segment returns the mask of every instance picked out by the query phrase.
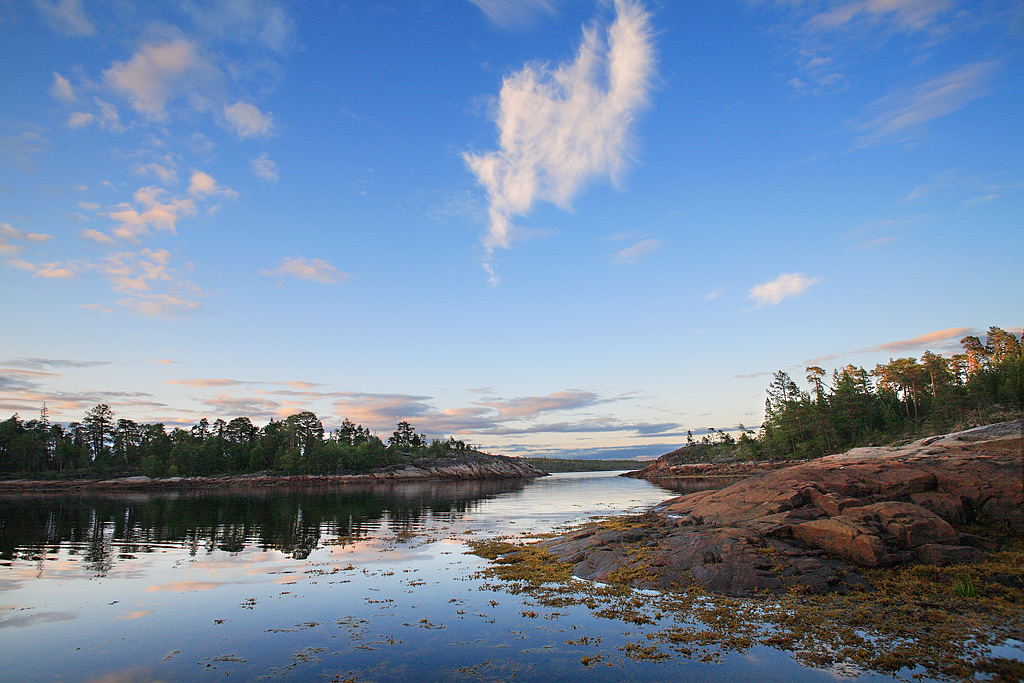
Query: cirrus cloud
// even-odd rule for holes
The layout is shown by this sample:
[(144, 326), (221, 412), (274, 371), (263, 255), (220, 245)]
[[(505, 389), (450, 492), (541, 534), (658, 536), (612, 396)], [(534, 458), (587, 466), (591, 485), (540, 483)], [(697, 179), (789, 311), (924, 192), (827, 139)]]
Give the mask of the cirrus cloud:
[(616, 3), (617, 17), (602, 36), (596, 27), (585, 28), (581, 46), (574, 61), (554, 67), (539, 64), (529, 65), (504, 80), (495, 107), (495, 119), (499, 130), (500, 150), (480, 154), (464, 153), (463, 159), (487, 192), (489, 203), (489, 228), (482, 241), (486, 254), (484, 266), (493, 284), (499, 283), (491, 261), (495, 249), (505, 249), (523, 237), (511, 220), (528, 212), (537, 200), (549, 201), (564, 209), (588, 180), (606, 175), (615, 181), (626, 165), (631, 147), (630, 126), (639, 110), (646, 104), (650, 82), (654, 74), (654, 52), (649, 15), (637, 4), (621, 0)]
[(276, 275), (287, 276), (322, 284), (338, 284), (349, 278), (350, 274), (341, 272), (324, 259), (316, 258), (308, 259), (301, 257), (285, 257), (277, 268), (272, 271), (262, 271), (269, 276)]

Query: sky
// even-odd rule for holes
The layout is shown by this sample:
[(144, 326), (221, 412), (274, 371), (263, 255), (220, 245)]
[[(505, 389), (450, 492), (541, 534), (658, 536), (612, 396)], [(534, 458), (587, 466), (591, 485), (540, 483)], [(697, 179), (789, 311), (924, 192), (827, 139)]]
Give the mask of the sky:
[(100, 402), (121, 418), (176, 427), (246, 415), (259, 425), (309, 409), (331, 430), (347, 418), (387, 437), (403, 419), (431, 438), (453, 436), (495, 453), (565, 457), (657, 456), (712, 428), (759, 427), (771, 374), (783, 369), (804, 387), (807, 365), (872, 367), (895, 357), (959, 351), (959, 339), (997, 326), (1020, 333), (1024, 206), (1024, 2), (941, 0), (745, 0), (652, 2), (585, 0), (445, 0), (277, 2), (273, 0), (0, 0), (0, 417), (36, 418), (45, 402), (51, 421), (74, 422)]

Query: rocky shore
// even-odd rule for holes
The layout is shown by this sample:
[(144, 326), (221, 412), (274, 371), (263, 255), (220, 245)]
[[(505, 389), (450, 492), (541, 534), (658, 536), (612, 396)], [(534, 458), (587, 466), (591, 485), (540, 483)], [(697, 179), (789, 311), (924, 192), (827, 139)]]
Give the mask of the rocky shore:
[(548, 474), (517, 458), (479, 453), (469, 453), (443, 458), (422, 458), (405, 465), (392, 465), (368, 473), (327, 475), (283, 475), (270, 473), (209, 477), (189, 477), (151, 478), (143, 475), (102, 480), (16, 480), (0, 481), (0, 493), (47, 491), (112, 490), (155, 490), (195, 488), (267, 487), (276, 486), (335, 485), (441, 480), (484, 480), (537, 478)]
[[(541, 544), (557, 559), (572, 565), (575, 576), (600, 581), (629, 581), (633, 586), (662, 589), (684, 588), (695, 584), (710, 592), (731, 595), (800, 591), (826, 593), (871, 588), (863, 569), (922, 563), (940, 565), (980, 562), (999, 549), (1005, 540), (1019, 536), (1024, 523), (1024, 451), (1021, 420), (920, 440), (904, 446), (861, 448), (755, 475), (721, 490), (699, 492), (668, 500), (645, 515), (592, 524)], [(1013, 588), (1024, 588), (1023, 568), (1014, 573), (994, 575), (985, 579)]]

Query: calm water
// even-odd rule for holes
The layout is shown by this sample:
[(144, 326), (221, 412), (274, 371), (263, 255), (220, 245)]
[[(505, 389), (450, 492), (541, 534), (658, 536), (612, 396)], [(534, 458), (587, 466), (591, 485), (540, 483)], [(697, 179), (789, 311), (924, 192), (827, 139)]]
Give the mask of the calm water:
[[(583, 606), (539, 608), (525, 596), (490, 590), (475, 574), (488, 563), (467, 553), (469, 539), (545, 533), (601, 516), (644, 509), (674, 494), (650, 483), (601, 473), (556, 475), (529, 482), (421, 483), (354, 489), (194, 493), (0, 497), (0, 680), (129, 683), (187, 680), (398, 681), (684, 681), (688, 680), (835, 681), (842, 673), (801, 667), (782, 652), (758, 646), (708, 663), (695, 660), (634, 661), (619, 648), (643, 638), (648, 627), (600, 616)], [(580, 659), (600, 655), (600, 665), (585, 667)], [(891, 680), (862, 674), (858, 680)]]

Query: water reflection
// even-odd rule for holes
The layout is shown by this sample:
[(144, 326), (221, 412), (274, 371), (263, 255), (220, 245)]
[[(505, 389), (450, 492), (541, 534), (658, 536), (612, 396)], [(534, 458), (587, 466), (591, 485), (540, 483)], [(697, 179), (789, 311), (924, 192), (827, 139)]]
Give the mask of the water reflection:
[(169, 545), (187, 548), (190, 555), (216, 550), (237, 553), (248, 547), (284, 552), (294, 559), (304, 559), (327, 538), (359, 539), (378, 530), (385, 519), (397, 533), (417, 531), (424, 521), (463, 515), (486, 500), (522, 489), (526, 484), (519, 480), (498, 481), (424, 482), (333, 487), (270, 487), (143, 493), (25, 494), (0, 497), (0, 560), (42, 562), (44, 558), (64, 552), (78, 556), (88, 570), (104, 576), (116, 562), (135, 559), (138, 554), (152, 553)]

